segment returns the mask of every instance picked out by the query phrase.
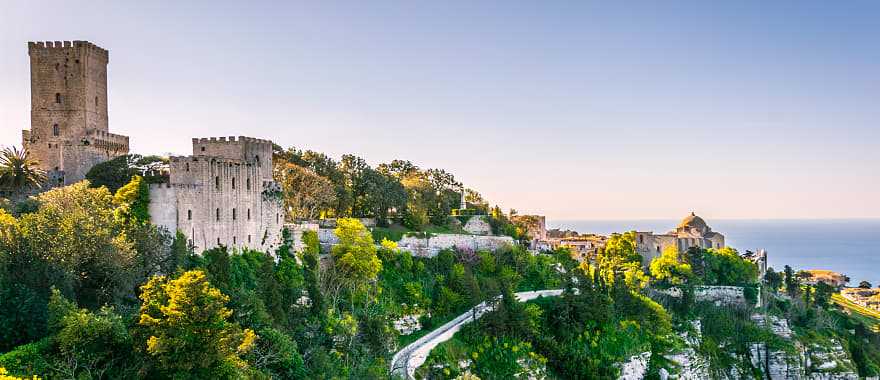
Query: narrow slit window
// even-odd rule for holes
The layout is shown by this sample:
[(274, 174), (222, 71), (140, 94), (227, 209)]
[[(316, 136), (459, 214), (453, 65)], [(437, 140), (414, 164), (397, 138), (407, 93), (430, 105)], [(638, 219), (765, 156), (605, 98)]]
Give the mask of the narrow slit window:
[(60, 93), (56, 93), (55, 96), (55, 103), (59, 104), (62, 103), (62, 97)]
[(219, 221), (220, 219), (220, 208), (217, 208), (216, 211), (216, 221)]
[(192, 210), (187, 210), (187, 218), (188, 216), (187, 220), (192, 220)]
[(53, 127), (53, 136), (60, 136), (60, 129), (58, 124), (54, 124)]
[(232, 219), (235, 220), (237, 219), (237, 215), (236, 210), (234, 207), (232, 210)]

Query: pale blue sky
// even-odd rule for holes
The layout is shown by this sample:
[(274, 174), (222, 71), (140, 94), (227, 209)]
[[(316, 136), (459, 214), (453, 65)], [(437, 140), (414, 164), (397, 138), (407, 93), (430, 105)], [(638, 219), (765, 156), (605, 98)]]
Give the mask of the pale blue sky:
[(443, 167), (502, 207), (546, 214), (553, 219), (677, 218), (693, 210), (709, 218), (880, 217), (880, 48), (880, 3), (874, 1), (682, 2), (442, 1), (348, 2), (2, 1), (0, 20), (0, 145), (20, 144), (20, 130), (29, 126), (29, 77), (26, 41), (87, 39), (109, 50), (110, 131), (130, 135), (134, 153), (188, 153), (192, 136), (248, 135), (331, 154), (356, 153), (374, 164), (402, 157), (425, 167)]

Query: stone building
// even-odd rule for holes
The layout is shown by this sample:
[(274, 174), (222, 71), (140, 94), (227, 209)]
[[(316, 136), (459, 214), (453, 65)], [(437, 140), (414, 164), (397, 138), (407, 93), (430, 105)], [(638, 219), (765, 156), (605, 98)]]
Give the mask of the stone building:
[(108, 51), (86, 41), (28, 42), (31, 79), (31, 129), (22, 131), (22, 144), (39, 163), (41, 169), (46, 170), (50, 186), (72, 184), (85, 178), (85, 174), (95, 165), (114, 157), (127, 154), (129, 150), (129, 137), (109, 133), (107, 99), (107, 66), (109, 58)]
[(272, 141), (246, 137), (193, 138), (193, 155), (170, 157), (168, 183), (150, 185), (150, 216), (154, 224), (164, 227), (171, 231), (180, 230), (198, 252), (223, 245), (235, 249), (252, 249), (272, 253), (281, 244), (281, 232), (284, 220), (280, 186), (272, 179)]
[(593, 234), (586, 234), (575, 236), (562, 238), (550, 239), (550, 246), (554, 249), (561, 247), (568, 247), (572, 252), (576, 260), (581, 261), (593, 260), (598, 253), (599, 249), (604, 247), (607, 241), (607, 237)]
[(636, 231), (636, 250), (643, 258), (643, 264), (648, 265), (656, 257), (660, 256), (663, 250), (669, 246), (676, 247), (681, 254), (691, 247), (710, 248), (721, 248), (725, 246), (724, 236), (717, 232), (712, 231), (703, 219), (692, 213), (682, 220), (675, 229), (665, 234), (655, 234), (651, 232), (642, 232)]

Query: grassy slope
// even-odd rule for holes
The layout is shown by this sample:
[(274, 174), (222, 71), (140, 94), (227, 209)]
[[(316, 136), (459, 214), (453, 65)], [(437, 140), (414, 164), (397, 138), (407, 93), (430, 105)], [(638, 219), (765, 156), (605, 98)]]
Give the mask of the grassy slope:
[(832, 302), (848, 313), (854, 318), (864, 323), (868, 326), (871, 326), (874, 331), (880, 331), (880, 312), (874, 311), (863, 307), (850, 301), (838, 294), (834, 294), (832, 297)]

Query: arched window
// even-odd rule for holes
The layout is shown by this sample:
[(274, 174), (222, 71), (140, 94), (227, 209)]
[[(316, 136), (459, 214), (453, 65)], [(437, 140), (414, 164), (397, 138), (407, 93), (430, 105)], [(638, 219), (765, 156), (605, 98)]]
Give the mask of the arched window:
[(219, 176), (216, 176), (215, 179), (215, 188), (216, 190), (220, 190), (220, 181)]
[(237, 188), (236, 187), (236, 180), (234, 176), (231, 181), (232, 190), (233, 189)]
[(53, 127), (53, 131), (52, 129), (53, 136), (60, 136), (60, 129), (58, 124), (54, 124)]
[(260, 156), (259, 155), (255, 155), (255, 160), (257, 164), (258, 167), (262, 167), (261, 166)]
[(248, 243), (251, 243), (251, 235), (248, 235), (247, 240), (248, 238)]
[(62, 97), (60, 93), (56, 93), (55, 96), (55, 103), (59, 103), (58, 104), (62, 103)]
[(219, 221), (220, 219), (220, 210), (218, 207), (216, 210), (216, 221)]
[(192, 220), (192, 210), (187, 210), (187, 218), (188, 216), (187, 220)]

